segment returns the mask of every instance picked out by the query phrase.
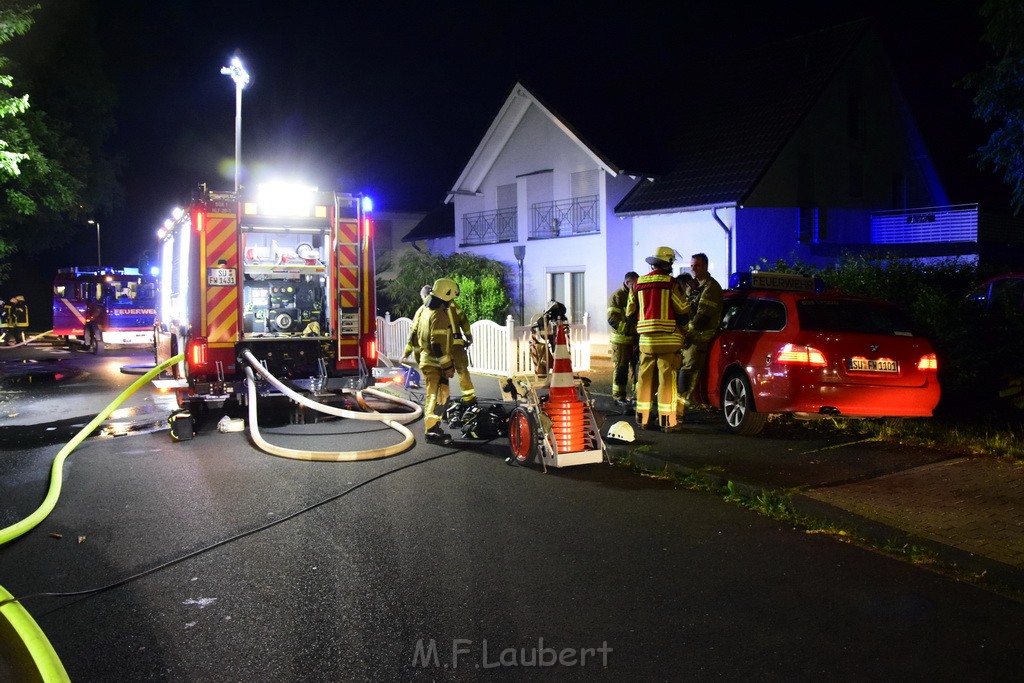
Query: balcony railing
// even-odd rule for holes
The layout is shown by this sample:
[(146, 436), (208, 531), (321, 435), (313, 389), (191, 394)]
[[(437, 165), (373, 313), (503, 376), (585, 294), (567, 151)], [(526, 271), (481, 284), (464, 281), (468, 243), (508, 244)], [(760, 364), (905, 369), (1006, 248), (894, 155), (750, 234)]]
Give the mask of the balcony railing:
[(950, 206), (875, 212), (871, 214), (871, 244), (894, 244), (952, 242), (978, 242), (978, 204), (964, 204)]
[(543, 239), (595, 233), (599, 231), (600, 224), (598, 212), (598, 195), (593, 195), (533, 204), (529, 237), (533, 239)]
[(469, 213), (463, 216), (463, 238), (460, 244), (467, 245), (487, 244), (518, 240), (517, 211), (514, 207), (489, 211)]

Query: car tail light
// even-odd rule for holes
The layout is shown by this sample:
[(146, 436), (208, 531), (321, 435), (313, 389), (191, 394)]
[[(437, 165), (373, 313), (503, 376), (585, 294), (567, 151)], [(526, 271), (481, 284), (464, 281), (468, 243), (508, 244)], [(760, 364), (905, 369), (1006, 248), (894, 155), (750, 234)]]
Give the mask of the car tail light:
[(917, 365), (918, 370), (924, 371), (928, 370), (935, 371), (937, 370), (937, 357), (935, 353), (924, 355), (920, 360)]
[(804, 345), (794, 344), (787, 344), (781, 348), (775, 362), (780, 364), (793, 365), (804, 365), (812, 367), (825, 367), (827, 364), (823, 353), (816, 348)]

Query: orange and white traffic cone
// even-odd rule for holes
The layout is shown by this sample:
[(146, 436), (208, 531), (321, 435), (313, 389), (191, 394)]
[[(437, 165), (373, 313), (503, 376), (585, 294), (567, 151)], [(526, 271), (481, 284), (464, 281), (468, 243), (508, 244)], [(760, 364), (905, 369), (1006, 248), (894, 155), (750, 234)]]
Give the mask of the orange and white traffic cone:
[(566, 336), (567, 324), (561, 323), (557, 329), (553, 363), (549, 380), (548, 397), (541, 408), (552, 420), (552, 428), (558, 453), (569, 453), (587, 450), (587, 437), (585, 413), (585, 406), (577, 394)]

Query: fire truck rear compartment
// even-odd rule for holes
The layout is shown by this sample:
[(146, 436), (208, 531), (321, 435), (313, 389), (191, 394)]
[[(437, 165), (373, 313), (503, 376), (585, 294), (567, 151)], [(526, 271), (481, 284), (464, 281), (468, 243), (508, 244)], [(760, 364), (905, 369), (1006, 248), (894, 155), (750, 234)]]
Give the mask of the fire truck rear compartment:
[(317, 323), (317, 335), (329, 333), (324, 313), (325, 288), (322, 277), (308, 276), (306, 280), (271, 279), (246, 281), (243, 285), (243, 332), (247, 335), (280, 334), (305, 334), (311, 323)]

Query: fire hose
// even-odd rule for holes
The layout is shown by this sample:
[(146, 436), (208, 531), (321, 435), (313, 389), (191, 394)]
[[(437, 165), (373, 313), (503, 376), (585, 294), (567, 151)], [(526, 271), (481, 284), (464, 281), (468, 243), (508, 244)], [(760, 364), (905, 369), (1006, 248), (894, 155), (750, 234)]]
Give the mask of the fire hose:
[[(366, 405), (362, 393), (369, 394), (411, 408), (412, 412), (389, 413), (352, 411), (323, 404), (307, 398), (291, 389), (269, 372), (250, 351), (246, 350), (241, 355), (250, 365), (244, 369), (247, 376), (250, 436), (260, 448), (271, 454), (292, 459), (319, 461), (354, 461), (384, 458), (404, 452), (414, 445), (415, 439), (411, 431), (403, 424), (418, 419), (422, 414), (422, 407), (410, 401), (373, 389), (366, 389), (361, 392), (353, 392), (361, 405)], [(297, 403), (327, 414), (345, 418), (368, 421), (379, 421), (402, 434), (404, 438), (401, 443), (381, 448), (352, 451), (307, 451), (276, 446), (266, 441), (259, 432), (257, 420), (255, 379), (253, 369), (279, 391)]]

